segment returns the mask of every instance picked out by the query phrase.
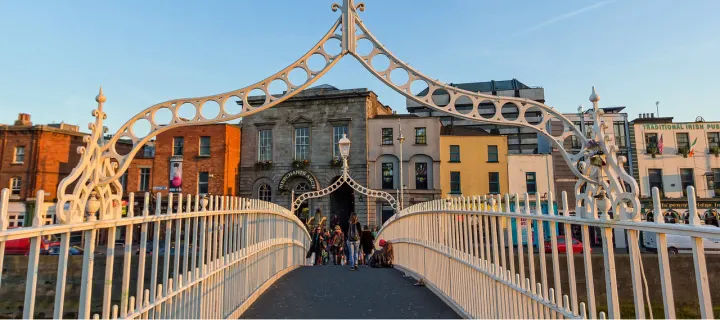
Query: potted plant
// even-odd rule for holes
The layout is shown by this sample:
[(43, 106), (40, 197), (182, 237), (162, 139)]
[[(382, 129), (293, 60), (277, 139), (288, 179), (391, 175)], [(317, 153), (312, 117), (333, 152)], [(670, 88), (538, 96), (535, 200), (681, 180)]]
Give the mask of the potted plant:
[(651, 155), (652, 159), (653, 157), (654, 159), (659, 152), (659, 149), (655, 146), (649, 146), (646, 151), (646, 153)]
[(332, 159), (331, 158), (330, 165), (332, 167), (341, 167), (342, 165), (342, 160), (341, 160), (336, 157)]
[(684, 158), (687, 158), (689, 153), (689, 148), (685, 147), (679, 147), (678, 150), (678, 154), (682, 154)]
[(255, 163), (255, 170), (261, 171), (264, 170), (268, 170), (272, 169), (273, 165), (273, 163), (271, 160), (267, 160), (265, 161), (259, 161)]
[(710, 153), (714, 155), (715, 157), (719, 157), (720, 155), (720, 147), (716, 146), (712, 146), (711, 148), (710, 146)]
[(309, 165), (310, 161), (306, 159), (304, 160), (294, 160), (292, 165), (294, 169), (301, 169), (305, 168)]

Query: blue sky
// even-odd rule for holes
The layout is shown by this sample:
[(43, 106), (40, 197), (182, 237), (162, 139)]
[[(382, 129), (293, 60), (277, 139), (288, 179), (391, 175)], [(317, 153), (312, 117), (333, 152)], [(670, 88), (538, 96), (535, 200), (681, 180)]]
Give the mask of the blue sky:
[[(626, 105), (632, 120), (641, 112), (655, 112), (655, 101), (660, 101), (660, 115), (676, 117), (676, 121), (690, 121), (701, 115), (707, 120), (720, 120), (720, 105), (715, 98), (720, 84), (720, 22), (716, 15), (720, 10), (720, 0), (697, 0), (681, 2), (667, 0), (561, 1), (398, 0), (394, 1), (367, 0), (362, 19), (380, 41), (396, 55), (424, 73), (445, 82), (470, 82), (516, 78), (529, 85), (545, 87), (546, 103), (565, 112), (574, 112), (580, 103), (587, 107), (591, 86), (595, 85), (602, 98), (601, 106)], [(241, 88), (271, 75), (301, 56), (327, 31), (339, 14), (330, 10), (331, 1), (138, 1), (76, 1), (0, 1), (0, 123), (12, 123), (19, 112), (31, 112), (34, 123), (68, 122), (86, 127), (98, 88), (102, 84), (107, 97), (108, 125), (112, 132), (134, 114), (155, 103), (171, 99), (215, 94)], [(376, 92), (383, 102), (404, 113), (405, 99), (373, 77), (355, 60), (347, 56), (317, 84), (327, 83), (342, 88), (366, 87)]]

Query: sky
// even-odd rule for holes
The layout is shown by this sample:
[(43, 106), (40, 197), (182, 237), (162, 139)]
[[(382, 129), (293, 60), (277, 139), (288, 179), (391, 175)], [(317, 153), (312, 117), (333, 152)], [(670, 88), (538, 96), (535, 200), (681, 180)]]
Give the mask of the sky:
[[(602, 106), (625, 106), (631, 120), (641, 113), (656, 112), (655, 103), (659, 100), (660, 116), (674, 116), (676, 121), (692, 121), (699, 115), (707, 121), (720, 120), (720, 105), (717, 101), (720, 67), (720, 1), (624, 0), (591, 1), (585, 0), (519, 1), (449, 0), (367, 0), (361, 19), (382, 44), (402, 60), (433, 78), (450, 83), (516, 79), (526, 84), (545, 88), (546, 104), (565, 112), (576, 112), (578, 105), (590, 106), (591, 86), (596, 86)], [(102, 85), (106, 98), (107, 125), (112, 133), (128, 119), (149, 106), (171, 99), (218, 94), (248, 86), (284, 68), (310, 49), (329, 29), (340, 14), (331, 10), (332, 0), (195, 1), (167, 0), (75, 1), (0, 1), (0, 123), (12, 123), (20, 112), (30, 113), (35, 124), (64, 122), (78, 125), (85, 131), (95, 105), (94, 98)], [(343, 89), (368, 88), (377, 93), (381, 101), (404, 114), (405, 98), (373, 77), (352, 57), (346, 56), (318, 82)]]

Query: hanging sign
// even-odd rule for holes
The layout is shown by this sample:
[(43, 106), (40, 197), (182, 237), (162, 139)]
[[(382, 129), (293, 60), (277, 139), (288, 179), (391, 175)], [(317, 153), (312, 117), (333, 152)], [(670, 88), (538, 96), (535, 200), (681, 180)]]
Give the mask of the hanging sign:
[(182, 157), (172, 157), (170, 159), (169, 192), (177, 193), (182, 192)]

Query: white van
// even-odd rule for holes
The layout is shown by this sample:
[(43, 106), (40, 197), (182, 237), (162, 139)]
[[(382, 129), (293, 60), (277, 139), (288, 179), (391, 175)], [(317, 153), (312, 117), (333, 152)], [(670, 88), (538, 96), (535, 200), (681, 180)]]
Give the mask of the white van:
[[(667, 234), (666, 238), (667, 240), (668, 254), (688, 253), (692, 253), (692, 240), (690, 236)], [(703, 238), (703, 242), (706, 254), (720, 254), (720, 238)], [(652, 232), (643, 232), (644, 237), (643, 242), (646, 248), (657, 250), (656, 234)], [(718, 228), (714, 226), (704, 226), (702, 227), (715, 228)]]

